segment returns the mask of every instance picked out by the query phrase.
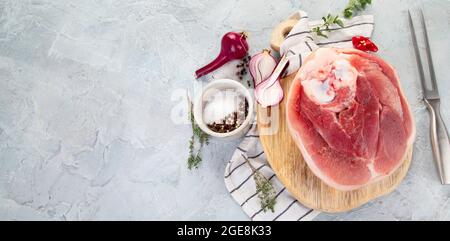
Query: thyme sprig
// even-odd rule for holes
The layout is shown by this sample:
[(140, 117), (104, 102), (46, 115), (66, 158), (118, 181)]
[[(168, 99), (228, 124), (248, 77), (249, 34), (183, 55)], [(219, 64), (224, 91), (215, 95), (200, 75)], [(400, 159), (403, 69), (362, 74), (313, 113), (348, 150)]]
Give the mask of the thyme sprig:
[(343, 13), (344, 17), (349, 19), (353, 17), (356, 13), (365, 9), (367, 5), (369, 5), (373, 2), (370, 0), (349, 0), (349, 2), (347, 6), (344, 10)]
[(274, 188), (271, 182), (258, 170), (251, 164), (247, 158), (245, 158), (245, 159), (247, 163), (250, 167), (253, 173), (253, 178), (256, 184), (256, 189), (258, 194), (258, 198), (260, 199), (261, 208), (262, 208), (264, 212), (271, 210), (272, 212), (276, 211), (274, 210), (276, 203), (276, 193)]
[(326, 31), (330, 31), (329, 27), (334, 24), (336, 24), (340, 26), (340, 27), (344, 27), (344, 25), (342, 21), (339, 17), (339, 15), (334, 15), (328, 14), (327, 16), (323, 17), (322, 16), (323, 24), (312, 29), (312, 31), (316, 33), (319, 36), (321, 36), (327, 38), (329, 37), (323, 32)]
[[(202, 161), (201, 152), (202, 147), (206, 144), (207, 145), (209, 140), (209, 136), (201, 130), (199, 126), (196, 124), (193, 113), (193, 106), (192, 102), (191, 102), (188, 97), (189, 105), (189, 120), (190, 120), (193, 133), (189, 141), (189, 156), (187, 161), (188, 167), (188, 169), (197, 168)], [(196, 139), (198, 139), (199, 146), (197, 150), (195, 150), (195, 147)]]
[[(341, 27), (345, 27), (342, 20), (339, 15), (339, 14), (334, 15), (328, 14), (327, 16), (323, 17), (322, 18), (323, 22), (322, 25), (313, 28), (312, 31), (316, 33), (318, 37), (319, 36), (323, 37), (328, 38), (328, 35), (324, 32), (330, 32), (330, 26), (334, 24), (335, 24)], [(366, 6), (371, 4), (373, 0), (349, 0), (349, 1), (346, 7), (343, 12), (344, 17), (348, 19), (350, 19), (354, 16), (360, 11), (365, 10)]]

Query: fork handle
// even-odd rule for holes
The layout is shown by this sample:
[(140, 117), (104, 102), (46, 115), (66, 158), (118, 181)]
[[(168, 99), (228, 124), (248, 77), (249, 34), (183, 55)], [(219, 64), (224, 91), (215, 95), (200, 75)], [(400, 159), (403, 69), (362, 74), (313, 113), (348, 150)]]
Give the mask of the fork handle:
[(448, 132), (441, 116), (440, 111), (440, 100), (425, 100), (431, 117), (431, 126), (430, 130), (431, 134), (431, 142), (434, 155), (437, 165), (442, 184), (450, 184), (450, 142)]

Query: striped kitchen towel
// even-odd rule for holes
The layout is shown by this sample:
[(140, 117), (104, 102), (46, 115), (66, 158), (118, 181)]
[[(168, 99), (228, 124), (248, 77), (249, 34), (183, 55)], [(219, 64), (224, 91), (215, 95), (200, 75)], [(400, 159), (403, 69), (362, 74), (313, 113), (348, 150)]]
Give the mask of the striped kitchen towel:
[(289, 65), (287, 70), (287, 74), (295, 73), (301, 65), (302, 59), (305, 59), (311, 52), (319, 47), (353, 48), (351, 37), (358, 35), (369, 37), (372, 35), (374, 22), (373, 15), (367, 15), (357, 16), (349, 20), (344, 20), (344, 27), (337, 26), (330, 26), (330, 32), (323, 31), (328, 35), (328, 38), (321, 37), (311, 33), (311, 29), (321, 25), (323, 21), (309, 21), (307, 13), (303, 11), (299, 11), (288, 17), (291, 19), (298, 19), (298, 22), (287, 36), (281, 46), (280, 51), (281, 55), (285, 54), (289, 61)]
[[(251, 220), (261, 220), (265, 221), (270, 220), (296, 220), (300, 221), (311, 220), (321, 212), (306, 207), (299, 203), (286, 189), (276, 176), (268, 163), (259, 139), (259, 134), (256, 125), (253, 125), (233, 155), (226, 168), (224, 178), (226, 186), (232, 196), (238, 203)], [(321, 21), (308, 21), (308, 15), (302, 11), (298, 11), (289, 17), (299, 19), (299, 21), (287, 36), (281, 47), (280, 52), (281, 55), (285, 54), (288, 58), (290, 62), (287, 72), (290, 74), (295, 73), (301, 65), (303, 60), (315, 49), (322, 46), (344, 48), (351, 48), (352, 44), (351, 40), (352, 36), (359, 35), (370, 37), (372, 34), (374, 21), (372, 15), (358, 16), (350, 20), (344, 20), (344, 27), (332, 26), (327, 34), (328, 38), (319, 37), (312, 33), (311, 29), (321, 24)], [(253, 173), (247, 161), (269, 180), (275, 189), (276, 193), (276, 203), (274, 212), (270, 211), (264, 212), (261, 207), (260, 202), (253, 177)]]

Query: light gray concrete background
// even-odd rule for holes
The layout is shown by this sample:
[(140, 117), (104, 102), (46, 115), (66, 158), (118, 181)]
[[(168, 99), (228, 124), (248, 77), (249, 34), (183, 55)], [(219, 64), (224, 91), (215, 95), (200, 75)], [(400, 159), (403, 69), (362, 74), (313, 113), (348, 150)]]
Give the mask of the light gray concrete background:
[[(178, 106), (184, 89), (193, 90), (193, 73), (196, 68), (212, 59), (218, 53), (220, 37), (226, 32), (245, 30), (250, 33), (251, 54), (268, 47), (268, 39), (272, 28), (292, 12), (300, 8), (308, 12), (311, 18), (319, 18), (329, 12), (334, 13), (343, 8), (347, 1), (251, 0), (209, 1), (103, 0), (0, 0), (0, 220), (34, 219), (55, 220), (179, 220), (249, 220), (227, 192), (222, 179), (225, 166), (239, 141), (223, 142), (213, 140), (204, 153), (204, 161), (198, 170), (189, 171), (186, 167), (188, 138), (191, 132), (189, 125), (176, 123), (171, 119), (181, 115), (172, 109)], [(321, 214), (317, 220), (435, 220), (450, 219), (450, 187), (440, 186), (432, 157), (428, 135), (428, 114), (421, 100), (419, 81), (407, 23), (407, 8), (426, 6), (435, 63), (442, 99), (442, 110), (446, 125), (450, 126), (449, 34), (450, 6), (449, 1), (375, 0), (367, 12), (375, 15), (375, 29), (373, 38), (380, 48), (379, 54), (397, 68), (404, 90), (413, 110), (418, 130), (412, 165), (407, 177), (396, 191), (348, 213), (336, 214)]]

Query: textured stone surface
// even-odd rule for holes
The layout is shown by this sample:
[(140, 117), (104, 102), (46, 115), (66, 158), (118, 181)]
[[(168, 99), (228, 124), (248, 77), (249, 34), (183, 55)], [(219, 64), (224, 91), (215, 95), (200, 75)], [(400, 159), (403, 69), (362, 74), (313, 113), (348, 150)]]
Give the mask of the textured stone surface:
[[(213, 140), (204, 153), (204, 162), (199, 169), (191, 171), (186, 169), (187, 144), (191, 130), (179, 108), (185, 89), (193, 90), (193, 70), (217, 54), (219, 40), (222, 34), (231, 30), (248, 30), (253, 53), (267, 46), (271, 28), (296, 9), (302, 8), (310, 13), (311, 18), (318, 18), (327, 13), (342, 9), (346, 1), (277, 1), (261, 0), (204, 1), (194, 0), (176, 1), (102, 0), (98, 1), (80, 0), (39, 0), (29, 1), (1, 0), (0, 5), (0, 219), (105, 220), (115, 219), (248, 220), (245, 215), (227, 192), (222, 179), (225, 166), (239, 141), (225, 142)], [(335, 215), (321, 214), (317, 220), (351, 220), (374, 219), (402, 220), (419, 219), (450, 219), (450, 188), (439, 184), (432, 158), (428, 136), (428, 114), (421, 100), (419, 81), (406, 18), (408, 8), (420, 6), (422, 1), (390, 1), (376, 0), (369, 12), (375, 15), (374, 41), (380, 45), (380, 54), (397, 68), (408, 99), (412, 106), (418, 130), (413, 163), (407, 178), (395, 192), (351, 212)], [(442, 99), (442, 111), (446, 123), (450, 127), (450, 96), (445, 93), (450, 88), (448, 64), (449, 49), (449, 1), (423, 1), (427, 3), (430, 25), (439, 26), (431, 28), (433, 51)]]

